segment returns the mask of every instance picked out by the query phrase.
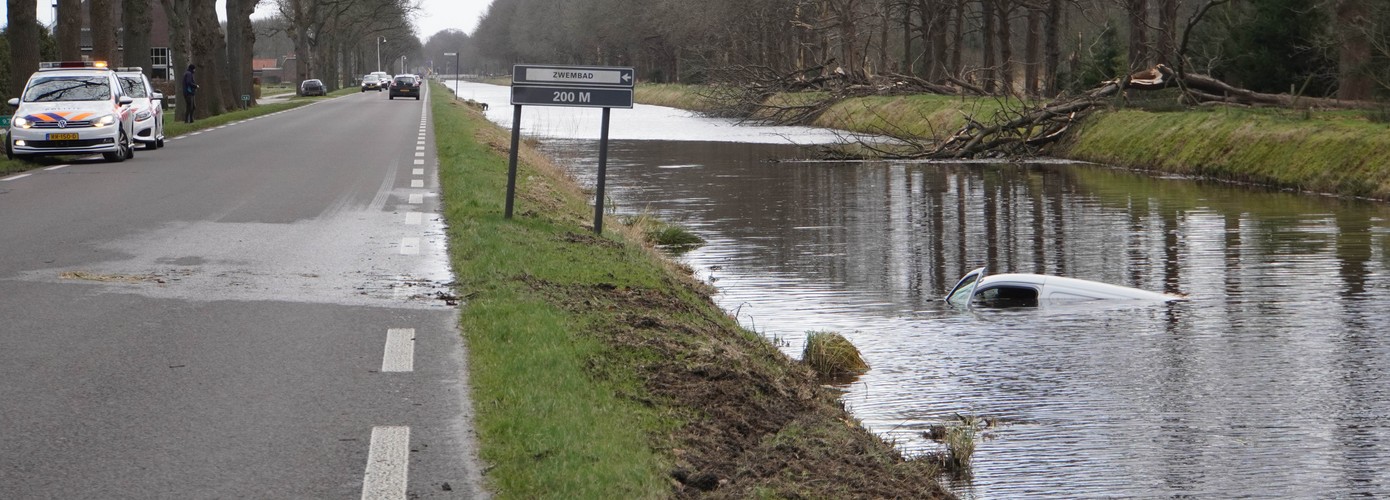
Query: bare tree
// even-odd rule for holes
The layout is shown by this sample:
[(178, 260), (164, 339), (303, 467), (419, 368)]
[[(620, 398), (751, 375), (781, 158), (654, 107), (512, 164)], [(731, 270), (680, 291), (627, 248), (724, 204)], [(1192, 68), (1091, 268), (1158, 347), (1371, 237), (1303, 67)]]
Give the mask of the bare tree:
[(1125, 0), (1129, 23), (1129, 40), (1128, 49), (1130, 70), (1134, 71), (1149, 66), (1149, 49), (1147, 35), (1149, 25), (1147, 21), (1148, 11), (1148, 0)]
[(191, 24), (190, 43), (193, 63), (197, 65), (199, 89), (196, 95), (197, 103), (195, 109), (197, 118), (219, 115), (226, 111), (223, 93), (223, 81), (225, 77), (225, 49), (223, 36), (216, 12), (214, 0), (189, 0), (189, 16)]
[[(150, 0), (121, 0), (121, 5), (123, 32), (123, 66), (141, 66), (147, 76), (151, 75), (151, 52), (150, 33), (151, 23)], [(171, 68), (171, 73), (176, 70)]]
[(81, 36), (82, 18), (81, 11), (82, 5), (81, 0), (57, 0), (57, 13), (56, 36), (60, 59), (66, 61), (75, 61), (81, 59)]
[(256, 97), (253, 91), (253, 77), (252, 60), (256, 36), (251, 21), (251, 17), (260, 1), (256, 0), (227, 0), (225, 8), (227, 19), (227, 58), (229, 70), (229, 92), (236, 97), (235, 103), (241, 103), (239, 96), (246, 95), (251, 98), (247, 105), (254, 105)]
[[(169, 47), (171, 54), (171, 67), (168, 75), (171, 80), (178, 81), (192, 59), (190, 45), (189, 22), (190, 5), (192, 0), (160, 0), (166, 14), (169, 26)], [(182, 116), (182, 109), (187, 103), (182, 102), (182, 93), (180, 89), (174, 92), (179, 95), (180, 116)]]
[(1337, 34), (1339, 43), (1338, 56), (1339, 75), (1338, 98), (1350, 100), (1364, 100), (1372, 97), (1376, 82), (1370, 73), (1373, 56), (1373, 46), (1371, 34), (1371, 10), (1367, 0), (1341, 0), (1336, 4)]
[(88, 0), (87, 5), (89, 10), (88, 14), (90, 33), (92, 45), (92, 59), (113, 63), (117, 62), (117, 27), (115, 21), (115, 3), (111, 0)]
[(18, 96), (23, 90), (31, 73), (38, 69), (40, 57), (39, 36), (39, 25), (37, 19), (37, 4), (31, 0), (7, 0), (7, 29), (6, 34), (10, 52), (10, 81), (6, 82), (10, 96)]

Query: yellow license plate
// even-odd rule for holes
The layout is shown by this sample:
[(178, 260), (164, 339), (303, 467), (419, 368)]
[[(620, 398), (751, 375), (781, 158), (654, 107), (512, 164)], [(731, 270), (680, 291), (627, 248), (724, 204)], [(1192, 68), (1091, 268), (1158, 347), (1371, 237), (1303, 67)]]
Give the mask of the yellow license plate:
[(79, 140), (79, 134), (75, 133), (48, 133), (47, 136), (47, 140), (53, 141), (66, 140)]

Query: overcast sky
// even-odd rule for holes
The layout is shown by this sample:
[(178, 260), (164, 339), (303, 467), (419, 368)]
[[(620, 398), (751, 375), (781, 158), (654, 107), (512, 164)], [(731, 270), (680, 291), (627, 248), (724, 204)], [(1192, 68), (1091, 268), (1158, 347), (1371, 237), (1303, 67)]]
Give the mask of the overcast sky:
[[(492, 0), (421, 0), (421, 11), (416, 18), (417, 33), (423, 42), (433, 34), (446, 29), (457, 29), (472, 33), (479, 19), (486, 11)], [(38, 19), (45, 24), (51, 24), (53, 16), (53, 0), (35, 0), (38, 6)], [(273, 0), (266, 0), (254, 17), (262, 17), (274, 12)], [(6, 3), (0, 1), (0, 24), (5, 23), (7, 11)], [(225, 0), (219, 0), (216, 5), (220, 18), (225, 11)]]

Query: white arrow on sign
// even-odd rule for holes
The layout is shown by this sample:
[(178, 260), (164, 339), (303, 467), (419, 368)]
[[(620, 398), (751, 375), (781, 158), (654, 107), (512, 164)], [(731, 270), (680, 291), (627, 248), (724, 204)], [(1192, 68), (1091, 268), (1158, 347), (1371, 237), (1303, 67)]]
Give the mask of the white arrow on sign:
[(581, 84), (585, 83), (596, 84), (630, 84), (632, 79), (631, 71), (610, 70), (579, 68), (560, 68), (530, 67), (525, 69), (525, 81), (532, 82), (551, 82)]

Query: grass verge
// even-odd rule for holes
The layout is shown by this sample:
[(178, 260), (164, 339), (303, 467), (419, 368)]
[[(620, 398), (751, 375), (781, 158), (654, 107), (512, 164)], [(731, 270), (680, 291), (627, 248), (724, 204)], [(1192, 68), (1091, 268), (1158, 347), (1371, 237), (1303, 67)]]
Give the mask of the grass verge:
[[(485, 478), (498, 498), (664, 498), (668, 497), (869, 498), (946, 496), (934, 480), (936, 465), (928, 461), (909, 461), (853, 421), (839, 404), (835, 394), (817, 384), (811, 371), (786, 357), (764, 339), (741, 328), (709, 299), (710, 289), (643, 243), (639, 229), (620, 227), (596, 237), (587, 224), (591, 212), (585, 196), (566, 173), (532, 150), (523, 149), (519, 168), (515, 219), (502, 219), (509, 136), (466, 105), (447, 99), (432, 99), (432, 108), (452, 263), (464, 302), (460, 321), (467, 343), (481, 458), (490, 465)], [(440, 95), (447, 95), (443, 85), (431, 83)]]

